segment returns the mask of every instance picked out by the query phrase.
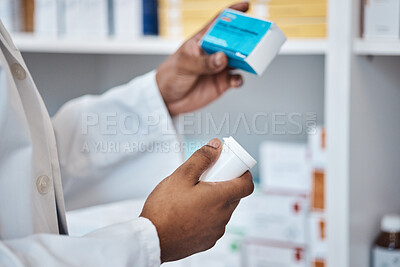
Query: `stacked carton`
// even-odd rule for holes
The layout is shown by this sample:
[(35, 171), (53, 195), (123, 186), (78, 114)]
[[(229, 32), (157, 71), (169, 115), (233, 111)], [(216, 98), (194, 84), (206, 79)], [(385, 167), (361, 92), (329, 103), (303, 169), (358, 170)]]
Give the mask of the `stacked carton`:
[(263, 193), (258, 199), (252, 198), (254, 202), (251, 206), (257, 211), (252, 219), (252, 225), (250, 235), (251, 239), (246, 240), (244, 249), (247, 256), (244, 260), (249, 266), (263, 266), (262, 263), (268, 261), (269, 265), (265, 266), (300, 266), (304, 267), (308, 265), (308, 242), (309, 244), (308, 226), (310, 183), (310, 174), (307, 145), (305, 144), (274, 142), (264, 142), (260, 148), (260, 183)]
[(309, 133), (308, 144), (309, 142), (309, 149), (311, 173), (311, 182), (312, 186), (310, 199), (309, 232), (310, 237), (309, 242), (311, 266), (316, 267), (321, 267), (326, 266), (327, 249), (326, 222), (325, 186), (326, 184), (325, 178), (326, 160), (326, 137), (324, 128), (318, 127)]
[(365, 39), (380, 40), (394, 40), (398, 41), (400, 38), (400, 0), (388, 0), (384, 1), (380, 0), (363, 0), (364, 7), (363, 30), (363, 36)]
[(288, 38), (321, 38), (326, 37), (327, 27), (327, 0), (254, 0), (250, 2), (252, 3), (250, 13), (255, 16), (274, 21), (285, 34)]
[(205, 24), (216, 16), (220, 11), (233, 3), (238, 1), (226, 0), (159, 0), (158, 4), (159, 24), (159, 32), (161, 36), (177, 38), (185, 37), (186, 38), (192, 35), (202, 28)]
[[(303, 266), (322, 267), (326, 266), (327, 248), (327, 238), (326, 234), (327, 228), (326, 216), (325, 187), (326, 151), (325, 130), (321, 127), (313, 127), (308, 134), (308, 145), (300, 144), (273, 142), (264, 142), (260, 148), (260, 183), (264, 193), (263, 197), (256, 199), (252, 206), (257, 212), (257, 218), (252, 218), (252, 230), (257, 241), (248, 244), (249, 248), (248, 253), (252, 252), (257, 254), (251, 259), (247, 259), (253, 262), (258, 257), (260, 262), (265, 261), (264, 257), (269, 254), (282, 256), (274, 259), (274, 264), (285, 266)], [(293, 257), (293, 255), (301, 255), (301, 257)]]
[(243, 242), (242, 249), (243, 261), (247, 267), (267, 266), (279, 266), (302, 267), (307, 266), (307, 222), (308, 206), (307, 197), (303, 195), (275, 193), (264, 193), (258, 195), (256, 194), (247, 200), (248, 210), (250, 210), (248, 228), (246, 232), (246, 237)]
[(64, 35), (78, 37), (106, 37), (108, 34), (108, 5), (107, 0), (87, 0), (83, 1), (79, 0), (64, 0), (62, 6), (62, 14), (59, 19), (64, 26), (60, 32)]
[(19, 5), (17, 1), (9, 0), (0, 0), (0, 19), (3, 23), (6, 28), (10, 31), (15, 31), (19, 30), (19, 23), (17, 23), (16, 19), (19, 18), (19, 10), (16, 8), (20, 6)]
[(0, 17), (9, 31), (17, 32), (21, 31), (28, 32), (34, 32), (36, 35), (58, 37), (56, 36), (77, 37), (101, 37), (114, 36), (118, 38), (130, 38), (145, 35), (156, 35), (158, 27), (157, 14), (157, 0), (0, 0)]

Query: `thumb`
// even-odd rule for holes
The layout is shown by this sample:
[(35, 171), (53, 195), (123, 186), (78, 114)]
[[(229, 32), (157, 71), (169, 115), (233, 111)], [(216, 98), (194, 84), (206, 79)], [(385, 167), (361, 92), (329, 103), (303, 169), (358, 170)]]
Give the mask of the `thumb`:
[(228, 61), (227, 56), (222, 52), (218, 52), (210, 55), (203, 53), (199, 55), (188, 57), (186, 58), (187, 62), (182, 62), (182, 65), (186, 70), (195, 74), (212, 74), (219, 73), (227, 67)]
[(182, 177), (190, 183), (194, 185), (194, 184), (198, 183), (200, 176), (216, 162), (219, 157), (222, 150), (222, 144), (220, 140), (215, 138), (209, 141), (207, 145), (204, 146), (198, 150), (182, 165), (177, 169), (175, 173), (178, 177)]

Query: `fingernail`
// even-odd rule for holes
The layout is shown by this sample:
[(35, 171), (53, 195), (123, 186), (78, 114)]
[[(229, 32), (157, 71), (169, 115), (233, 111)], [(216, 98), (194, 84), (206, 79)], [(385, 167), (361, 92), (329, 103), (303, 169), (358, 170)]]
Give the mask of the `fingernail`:
[(221, 67), (223, 63), (224, 58), (224, 54), (219, 52), (215, 54), (214, 59), (214, 65), (217, 67)]
[(243, 83), (243, 79), (240, 77), (234, 77), (232, 80), (232, 86), (235, 87), (240, 87)]
[(218, 149), (220, 145), (220, 141), (219, 140), (214, 138), (215, 139), (210, 140), (207, 144), (207, 145), (217, 149), (217, 147)]

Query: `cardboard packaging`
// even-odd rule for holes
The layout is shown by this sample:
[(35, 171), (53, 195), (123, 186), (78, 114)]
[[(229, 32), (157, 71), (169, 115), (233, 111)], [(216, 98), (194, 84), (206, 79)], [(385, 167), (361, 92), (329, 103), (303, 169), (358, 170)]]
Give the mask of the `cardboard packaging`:
[(320, 212), (325, 210), (325, 171), (327, 160), (326, 137), (325, 131), (323, 127), (317, 127), (310, 131), (308, 137), (309, 149), (309, 153), (311, 169), (310, 176), (311, 174), (311, 194), (310, 198), (311, 202), (311, 210), (314, 211)]
[[(267, 0), (268, 4), (271, 5), (296, 5), (319, 4), (326, 4), (327, 0)], [(262, 2), (265, 0), (258, 0)]]
[(311, 202), (311, 210), (314, 211), (320, 212), (325, 210), (325, 171), (322, 169), (314, 169), (312, 172), (312, 181)]
[(142, 0), (113, 0), (113, 19), (114, 17), (113, 24), (113, 34), (118, 38), (128, 38), (137, 37), (142, 35), (143, 23), (142, 4)]
[(257, 75), (261, 75), (276, 56), (286, 40), (285, 36), (275, 23), (268, 21), (254, 18), (244, 13), (229, 9), (225, 9), (217, 18), (210, 28), (200, 41), (200, 45), (207, 53), (212, 54), (221, 51), (227, 55), (229, 66), (249, 72)]
[(62, 28), (61, 32), (67, 36), (75, 36), (80, 34), (81, 32), (81, 26), (83, 29), (82, 21), (80, 17), (81, 12), (80, 11), (80, 5), (79, 0), (62, 0), (62, 9), (63, 17), (60, 19), (64, 19), (64, 23), (63, 21), (59, 24), (64, 26), (62, 26)]
[(313, 262), (315, 266), (321, 266), (322, 263), (323, 265), (327, 256), (327, 234), (326, 236), (327, 229), (327, 225), (326, 216), (322, 213), (312, 213), (309, 218), (309, 224), (310, 228), (309, 232), (310, 234), (309, 245), (309, 249), (311, 262)]
[(233, 0), (217, 0), (219, 1), (209, 0), (196, 1), (174, 0), (158, 0), (159, 31), (160, 35), (164, 37), (182, 38), (183, 37), (188, 38), (200, 30), (209, 21), (217, 16), (220, 11), (237, 2)]
[(143, 27), (142, 32), (143, 35), (158, 35), (159, 31), (158, 26), (159, 25), (158, 20), (158, 1), (156, 0), (142, 0), (142, 23)]
[(0, 0), (0, 19), (8, 31), (13, 31), (13, 15), (12, 0)]
[(311, 262), (311, 266), (314, 267), (323, 267), (327, 266), (326, 259), (313, 259)]
[(246, 235), (248, 237), (292, 244), (298, 244), (302, 245), (307, 243), (307, 231), (308, 203), (308, 199), (304, 196), (265, 194), (257, 194), (244, 201), (241, 209), (246, 209), (248, 213), (247, 217), (248, 221)]
[(253, 0), (251, 7), (249, 12), (257, 17), (263, 18), (274, 21), (287, 37), (292, 38), (323, 38), (327, 36), (327, 0), (270, 0), (266, 1), (262, 0)]
[(375, 39), (379, 38), (398, 40), (400, 35), (400, 0), (369, 0), (364, 2), (364, 38), (369, 39)]
[(326, 133), (324, 128), (322, 127), (316, 127), (310, 131), (308, 135), (308, 139), (310, 158), (310, 163), (312, 168), (324, 169), (326, 166), (327, 159), (326, 138)]
[(327, 13), (327, 6), (326, 2), (321, 4), (305, 4), (283, 5), (269, 5), (268, 11), (270, 20), (274, 20), (274, 18), (295, 17), (326, 17)]
[(57, 0), (35, 0), (34, 19), (34, 31), (36, 35), (50, 36), (55, 37), (58, 35), (58, 5)]
[(295, 38), (323, 38), (327, 36), (327, 24), (325, 23), (315, 23), (305, 24), (297, 23), (299, 24), (283, 23), (277, 23), (278, 25), (284, 33), (288, 36)]
[(33, 32), (34, 30), (34, 13), (35, 1), (33, 0), (22, 0), (23, 21), (23, 30), (26, 32)]
[(272, 266), (287, 267), (307, 267), (306, 251), (305, 247), (299, 246), (288, 246), (284, 244), (271, 243), (267, 242), (259, 242), (250, 240), (244, 243), (243, 252), (243, 258), (244, 266), (249, 267), (268, 267)]
[(107, 37), (109, 32), (108, 13), (108, 4), (107, 0), (86, 0), (82, 1), (76, 0), (64, 0), (63, 8), (65, 13), (65, 36), (92, 37)]
[(304, 144), (299, 144), (275, 142), (263, 142), (260, 147), (260, 181), (262, 189), (269, 192), (276, 192), (309, 194), (310, 190), (310, 174), (309, 161), (307, 157), (307, 146)]
[(108, 13), (108, 4), (107, 0), (86, 0), (84, 1), (80, 1), (80, 12), (82, 19), (84, 30), (84, 34), (89, 36), (98, 37), (107, 37), (109, 32)]

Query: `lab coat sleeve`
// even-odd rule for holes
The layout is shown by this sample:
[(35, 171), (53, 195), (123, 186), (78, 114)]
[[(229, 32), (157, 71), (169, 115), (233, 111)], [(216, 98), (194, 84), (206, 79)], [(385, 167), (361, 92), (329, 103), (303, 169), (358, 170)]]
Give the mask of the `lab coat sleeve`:
[(159, 91), (155, 77), (155, 70), (131, 81), (127, 84), (112, 89), (102, 95), (96, 96), (84, 96), (66, 103), (52, 119), (56, 137), (66, 205), (67, 210), (135, 198), (145, 198), (161, 180), (172, 173), (182, 162), (183, 158), (180, 146), (180, 140), (171, 118)]
[(124, 223), (117, 224), (94, 231), (83, 237), (71, 237), (62, 235), (40, 234), (29, 236), (25, 238), (0, 241), (0, 266), (9, 267), (21, 267), (42, 266), (46, 267), (55, 266), (67, 267), (75, 266), (98, 267), (121, 266), (149, 267), (160, 266), (160, 254), (159, 243), (156, 230), (152, 223), (147, 218), (140, 218)]

